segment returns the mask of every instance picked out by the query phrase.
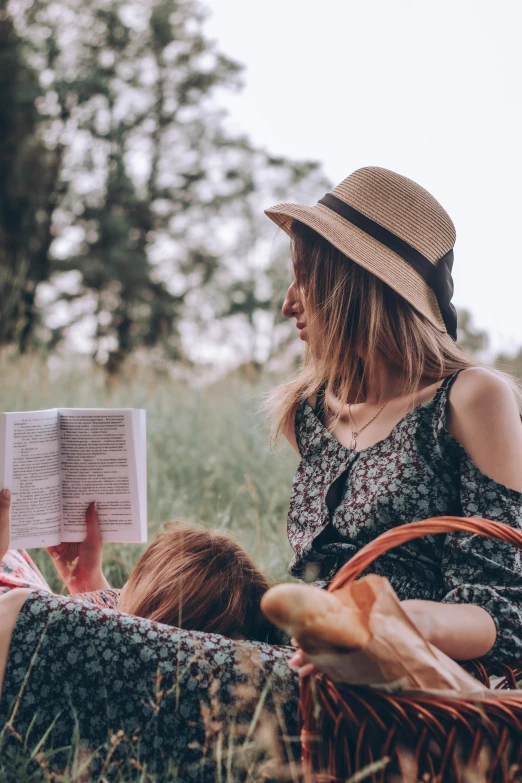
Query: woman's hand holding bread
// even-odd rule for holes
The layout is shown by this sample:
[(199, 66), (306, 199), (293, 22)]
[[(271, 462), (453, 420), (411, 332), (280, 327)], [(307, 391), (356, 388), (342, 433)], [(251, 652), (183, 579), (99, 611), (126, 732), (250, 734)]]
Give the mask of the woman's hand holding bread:
[(306, 654), (313, 655), (335, 648), (345, 650), (361, 649), (370, 641), (370, 633), (367, 621), (355, 603), (348, 600), (342, 601), (335, 595), (319, 588), (308, 585), (280, 584), (270, 589), (262, 598), (261, 607), (268, 619), (293, 637)]

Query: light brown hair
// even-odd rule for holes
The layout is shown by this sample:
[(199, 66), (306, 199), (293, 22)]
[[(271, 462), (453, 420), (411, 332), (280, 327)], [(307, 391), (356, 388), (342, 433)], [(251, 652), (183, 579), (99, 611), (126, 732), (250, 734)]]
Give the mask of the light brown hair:
[(271, 585), (267, 578), (257, 568), (245, 550), (226, 532), (213, 529), (201, 529), (186, 521), (179, 520), (172, 523), (146, 550), (135, 565), (123, 590), (118, 605), (119, 610), (166, 624), (186, 629), (216, 633), (232, 638), (242, 638), (261, 641), (278, 641), (278, 633), (260, 610), (261, 597)]
[[(356, 403), (365, 400), (375, 361), (383, 361), (402, 370), (404, 396), (414, 395), (423, 379), (435, 382), (460, 369), (481, 365), (466, 354), (448, 334), (440, 331), (403, 298), (373, 274), (351, 260), (315, 231), (299, 221), (292, 221), (292, 254), (294, 278), (306, 303), (308, 342), (305, 351), (303, 367), (290, 379), (269, 392), (263, 406), (269, 413), (272, 441), (292, 423), (297, 405), (326, 385), (326, 392), (341, 400)], [(508, 374), (491, 368), (493, 372), (505, 378), (517, 397), (522, 398), (519, 383)], [(333, 427), (341, 415), (341, 408), (333, 411)]]

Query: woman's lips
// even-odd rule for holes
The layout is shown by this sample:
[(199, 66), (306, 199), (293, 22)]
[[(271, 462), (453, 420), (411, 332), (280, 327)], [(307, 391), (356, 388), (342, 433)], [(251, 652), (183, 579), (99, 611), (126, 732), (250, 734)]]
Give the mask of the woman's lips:
[(305, 339), (304, 336), (304, 329), (306, 328), (306, 324), (305, 324), (298, 322), (296, 324), (297, 329), (299, 329), (300, 333), (300, 339)]

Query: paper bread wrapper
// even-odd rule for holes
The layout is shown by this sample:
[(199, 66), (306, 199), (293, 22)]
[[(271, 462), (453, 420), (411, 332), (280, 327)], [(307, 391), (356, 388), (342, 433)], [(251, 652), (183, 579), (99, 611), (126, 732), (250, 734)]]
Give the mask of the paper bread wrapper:
[(363, 616), (367, 617), (371, 638), (364, 648), (342, 654), (338, 651), (323, 651), (308, 655), (309, 660), (328, 676), (332, 681), (355, 685), (366, 685), (389, 691), (407, 690), (411, 689), (457, 691), (471, 693), (489, 690), (454, 661), (425, 640), (404, 611), (396, 594), (386, 578), (371, 574), (332, 593), (346, 606), (358, 606)]

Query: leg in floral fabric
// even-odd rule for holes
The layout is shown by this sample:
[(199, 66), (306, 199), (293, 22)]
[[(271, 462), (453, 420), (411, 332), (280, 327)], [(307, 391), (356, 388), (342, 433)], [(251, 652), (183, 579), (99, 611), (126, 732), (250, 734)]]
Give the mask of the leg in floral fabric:
[(8, 550), (0, 562), (0, 594), (17, 587), (31, 588), (38, 590), (45, 590), (51, 592), (51, 589), (43, 576), (29, 555), (25, 550)]

